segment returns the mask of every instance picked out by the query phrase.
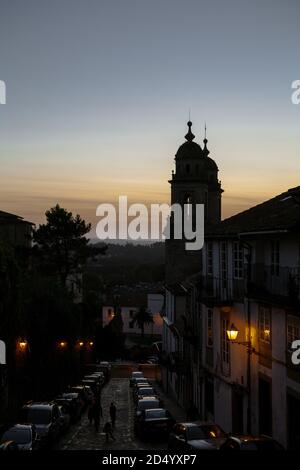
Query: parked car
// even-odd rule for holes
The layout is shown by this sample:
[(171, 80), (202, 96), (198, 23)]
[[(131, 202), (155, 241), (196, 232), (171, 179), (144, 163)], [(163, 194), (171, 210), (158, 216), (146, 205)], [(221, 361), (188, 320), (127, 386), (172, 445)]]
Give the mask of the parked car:
[(147, 409), (143, 411), (136, 421), (136, 430), (137, 434), (143, 438), (147, 438), (147, 439), (159, 437), (160, 438), (167, 437), (170, 431), (174, 425), (175, 421), (171, 415), (168, 410), (161, 408), (156, 408), (152, 409)]
[(63, 434), (64, 434), (69, 428), (71, 424), (71, 416), (67, 406), (65, 405), (59, 405), (58, 407), (59, 411), (60, 433)]
[(111, 364), (107, 361), (101, 361), (99, 364), (100, 367), (104, 367), (108, 369), (110, 372), (111, 370)]
[(105, 382), (105, 376), (103, 371), (97, 371), (90, 375), (100, 378), (99, 379), (99, 381), (102, 386)]
[(35, 426), (31, 424), (16, 424), (8, 429), (2, 436), (1, 440), (1, 444), (7, 442), (12, 441), (18, 446), (18, 450), (26, 450), (28, 451), (37, 450), (39, 445), (39, 441)]
[(130, 386), (132, 387), (134, 383), (135, 379), (140, 378), (144, 378), (143, 372), (137, 371), (133, 371), (135, 372), (132, 372), (130, 379)]
[(111, 373), (111, 365), (109, 362), (105, 361), (101, 361), (97, 366), (97, 371), (102, 371), (104, 374), (106, 383), (110, 379)]
[(138, 377), (140, 378), (135, 378), (132, 380), (132, 384), (133, 392), (135, 391), (135, 387), (137, 387), (139, 385), (150, 385), (148, 379), (144, 377)]
[(40, 441), (41, 447), (51, 446), (58, 438), (60, 433), (59, 412), (57, 403), (47, 402), (30, 402), (23, 406), (20, 413), (20, 422), (26, 424), (34, 424)]
[(92, 391), (91, 387), (83, 385), (77, 385), (73, 386), (70, 386), (68, 390), (69, 392), (78, 393), (79, 398), (85, 403), (85, 406), (92, 401), (94, 397), (94, 393)]
[(146, 363), (151, 364), (157, 364), (159, 363), (159, 359), (158, 356), (149, 356), (146, 361)]
[(158, 398), (154, 397), (147, 397), (140, 400), (138, 400), (135, 412), (135, 420), (141, 415), (143, 410), (149, 409), (160, 408), (160, 402)]
[(140, 399), (144, 397), (154, 396), (158, 396), (154, 388), (152, 387), (140, 387), (139, 389), (138, 387), (134, 396), (134, 401), (136, 402)]
[(136, 393), (139, 388), (151, 387), (152, 386), (149, 381), (145, 380), (146, 381), (139, 382), (134, 384), (132, 388), (132, 391), (133, 395)]
[(83, 378), (80, 385), (89, 386), (93, 393), (97, 393), (98, 389), (99, 386), (95, 380), (96, 379), (89, 379)]
[(266, 436), (249, 436), (245, 435), (243, 436), (230, 436), (223, 444), (219, 449), (224, 451), (231, 450), (244, 450), (248, 451), (252, 450), (257, 451), (281, 451), (285, 448), (278, 442), (274, 439), (270, 437)]
[(71, 392), (67, 392), (59, 396), (55, 399), (55, 403), (59, 406), (65, 406), (66, 410), (69, 414), (71, 419), (72, 424), (73, 423), (77, 422), (80, 418), (83, 412), (84, 408), (84, 403), (80, 398), (78, 393)]
[(17, 444), (13, 441), (6, 441), (0, 444), (0, 451), (18, 451), (19, 449)]
[(187, 422), (185, 423), (176, 423), (170, 434), (168, 444), (168, 449), (181, 451), (196, 450), (201, 450), (199, 449), (207, 450), (211, 449), (212, 450), (218, 449), (226, 440), (228, 436), (217, 424), (204, 422)]

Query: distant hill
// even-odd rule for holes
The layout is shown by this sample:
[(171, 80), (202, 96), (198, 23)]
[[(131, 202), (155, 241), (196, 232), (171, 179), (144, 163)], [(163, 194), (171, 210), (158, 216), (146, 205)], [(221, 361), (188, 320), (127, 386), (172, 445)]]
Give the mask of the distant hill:
[(163, 242), (159, 242), (151, 244), (137, 245), (130, 243), (123, 245), (111, 243), (107, 244), (101, 243), (94, 243), (95, 247), (99, 247), (108, 246), (105, 256), (99, 256), (88, 263), (88, 269), (100, 274), (105, 283), (114, 284), (131, 284), (141, 282), (159, 282), (164, 280), (165, 247)]

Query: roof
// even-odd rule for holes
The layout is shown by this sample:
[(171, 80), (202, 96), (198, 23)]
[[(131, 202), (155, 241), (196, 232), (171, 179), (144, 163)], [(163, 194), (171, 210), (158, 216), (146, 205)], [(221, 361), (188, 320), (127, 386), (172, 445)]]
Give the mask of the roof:
[(7, 223), (11, 223), (9, 222), (16, 223), (23, 223), (31, 225), (35, 225), (32, 223), (24, 220), (23, 217), (0, 210), (0, 224)]
[(300, 230), (300, 185), (287, 191), (273, 198), (231, 217), (226, 219), (215, 225), (207, 228), (206, 233), (206, 237), (221, 236), (233, 236), (243, 234), (250, 234), (277, 231), (296, 231)]

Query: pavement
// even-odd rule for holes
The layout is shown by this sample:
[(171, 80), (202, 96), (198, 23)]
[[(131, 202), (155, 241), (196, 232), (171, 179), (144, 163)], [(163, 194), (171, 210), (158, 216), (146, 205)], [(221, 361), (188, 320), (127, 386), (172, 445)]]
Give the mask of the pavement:
[[(133, 425), (134, 419), (134, 405), (132, 397), (132, 392), (130, 387), (128, 378), (112, 378), (102, 391), (101, 400), (103, 415), (101, 419), (99, 433), (95, 432), (94, 427), (89, 424), (86, 412), (82, 417), (81, 422), (72, 427), (66, 435), (60, 441), (59, 449), (64, 450), (146, 450), (154, 449), (161, 450), (167, 449), (167, 442), (143, 442), (134, 435)], [(106, 442), (105, 434), (102, 432), (105, 421), (110, 421), (109, 409), (111, 401), (115, 402), (117, 409), (117, 416), (114, 434), (116, 441), (110, 440)], [(154, 383), (155, 388), (158, 389), (160, 397), (164, 402), (165, 406), (177, 421), (185, 420), (185, 412), (179, 407), (168, 397), (164, 393), (157, 383)]]

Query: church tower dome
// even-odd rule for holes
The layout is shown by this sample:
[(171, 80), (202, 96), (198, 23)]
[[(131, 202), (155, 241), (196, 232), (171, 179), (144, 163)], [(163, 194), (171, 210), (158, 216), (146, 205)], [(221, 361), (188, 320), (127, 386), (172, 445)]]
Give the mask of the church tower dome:
[[(208, 141), (206, 137), (206, 125), (205, 128), (205, 137), (203, 141), (203, 149), (198, 143), (194, 142), (195, 136), (192, 132), (192, 122), (188, 121), (188, 131), (185, 137), (186, 141), (179, 147), (175, 156), (175, 171), (172, 172), (172, 177), (169, 181), (171, 188), (171, 204), (180, 204), (183, 212), (184, 203), (191, 205), (191, 210), (197, 204), (204, 204), (205, 226), (215, 224), (221, 220), (221, 195), (223, 191), (218, 176), (218, 168), (216, 162), (209, 156), (210, 152), (207, 147)], [(200, 272), (202, 252), (189, 252), (185, 251), (185, 240), (179, 240), (171, 239), (166, 242), (167, 283), (171, 279), (179, 280), (184, 278), (189, 271)]]

